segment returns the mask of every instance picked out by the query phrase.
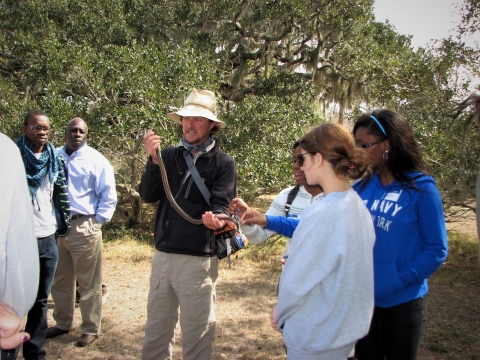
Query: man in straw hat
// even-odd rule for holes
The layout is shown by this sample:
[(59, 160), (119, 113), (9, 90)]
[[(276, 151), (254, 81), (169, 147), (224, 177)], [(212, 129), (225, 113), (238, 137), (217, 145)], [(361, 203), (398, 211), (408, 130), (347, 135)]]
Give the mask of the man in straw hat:
[[(150, 156), (143, 174), (139, 190), (142, 199), (151, 203), (159, 201), (154, 234), (156, 251), (153, 258), (147, 309), (147, 321), (145, 329), (145, 338), (142, 351), (142, 359), (172, 359), (173, 346), (179, 306), (182, 335), (183, 360), (212, 359), (216, 322), (214, 306), (215, 294), (215, 285), (218, 274), (218, 258), (214, 256), (215, 244), (214, 232), (203, 225), (194, 225), (181, 217), (166, 198), (166, 191), (162, 184), (156, 151), (162, 141), (150, 129), (143, 137), (144, 147)], [(206, 90), (193, 90), (179, 111), (167, 114), (169, 118), (183, 126), (183, 136), (178, 145), (161, 149), (161, 156), (167, 173), (170, 190), (181, 209), (194, 219), (201, 219), (202, 215), (211, 217), (215, 214), (228, 214), (228, 204), (235, 197), (237, 177), (234, 162), (226, 153), (220, 150), (219, 143), (211, 136), (226, 125), (216, 117), (216, 100), (213, 92)], [(211, 196), (205, 196), (197, 185), (198, 181), (203, 181)], [(215, 219), (215, 227), (219, 228), (225, 225), (225, 220)], [(193, 166), (197, 168), (199, 177), (192, 173)]]

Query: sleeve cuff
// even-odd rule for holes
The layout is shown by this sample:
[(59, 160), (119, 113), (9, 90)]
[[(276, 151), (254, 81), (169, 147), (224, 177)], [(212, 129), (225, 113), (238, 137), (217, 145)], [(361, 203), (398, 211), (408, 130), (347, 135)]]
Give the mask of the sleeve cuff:
[(98, 223), (103, 226), (106, 221), (105, 219), (98, 215), (95, 215), (95, 217)]

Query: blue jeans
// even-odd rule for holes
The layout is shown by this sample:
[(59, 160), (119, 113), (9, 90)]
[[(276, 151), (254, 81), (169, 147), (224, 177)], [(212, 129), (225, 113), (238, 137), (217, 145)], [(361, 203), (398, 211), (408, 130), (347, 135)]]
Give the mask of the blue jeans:
[(418, 356), (420, 341), (424, 331), (426, 319), (426, 295), (420, 298), (388, 308), (383, 308), (375, 307), (368, 334), (357, 342), (355, 350), (357, 360), (416, 360)]
[(30, 340), (23, 344), (23, 355), (25, 359), (40, 359), (46, 357), (46, 351), (42, 349), (46, 339), (48, 325), (47, 320), (47, 301), (51, 290), (58, 261), (58, 247), (54, 234), (43, 238), (37, 238), (39, 255), (40, 270), (39, 287), (35, 303), (28, 313), (25, 329), (30, 335)]

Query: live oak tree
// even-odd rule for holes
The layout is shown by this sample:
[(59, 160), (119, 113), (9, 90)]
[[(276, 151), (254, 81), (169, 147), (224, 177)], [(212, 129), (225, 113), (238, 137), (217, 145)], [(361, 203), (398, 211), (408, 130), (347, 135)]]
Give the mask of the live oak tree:
[[(382, 44), (378, 42), (383, 31), (392, 31), (373, 21), (372, 0), (316, 0), (312, 1), (290, 0), (256, 1), (252, 0), (232, 1), (227, 0), (213, 1), (177, 1), (174, 7), (167, 2), (149, 1), (132, 1), (131, 10), (139, 12), (157, 25), (149, 27), (134, 21), (136, 32), (145, 41), (152, 39), (156, 41), (163, 40), (178, 46), (188, 39), (215, 53), (220, 82), (219, 91), (226, 101), (239, 103), (249, 95), (259, 96), (270, 95), (281, 97), (297, 95), (306, 85), (312, 89), (311, 94), (305, 99), (306, 103), (320, 104), (325, 107), (333, 103), (338, 104), (341, 122), (344, 110), (352, 109), (364, 99), (371, 78), (378, 67), (364, 67), (365, 62), (376, 61), (379, 66), (385, 57), (393, 53), (376, 51)], [(371, 49), (381, 57), (369, 58)]]
[[(460, 66), (479, 71), (477, 53), (455, 39), (444, 39), (432, 48), (413, 50), (408, 36), (398, 34), (390, 24), (375, 21), (371, 0), (282, 0), (264, 1), (242, 0), (180, 0), (175, 2), (164, 0), (31, 0), (15, 1), (0, 1), (0, 130), (15, 139), (20, 135), (23, 116), (31, 108), (41, 108), (50, 115), (54, 129), (51, 139), (57, 146), (62, 145), (65, 124), (72, 116), (82, 116), (89, 125), (88, 143), (106, 154), (115, 167), (119, 200), (118, 214), (124, 214), (129, 226), (142, 222), (142, 205), (136, 189), (146, 157), (144, 152), (123, 157), (119, 155), (132, 149), (140, 135), (151, 128), (162, 136), (162, 146), (175, 145), (181, 134), (178, 127), (164, 115), (168, 109), (179, 107), (192, 88), (207, 88), (215, 91), (220, 99), (218, 115), (227, 122), (227, 128), (218, 135), (222, 147), (235, 158), (239, 177), (239, 195), (249, 197), (268, 192), (274, 192), (291, 183), (291, 152), (294, 141), (313, 125), (325, 121), (334, 114), (334, 119), (349, 125), (359, 113), (378, 107), (387, 107), (400, 111), (411, 123), (422, 145), (429, 170), (433, 172), (448, 200), (467, 203), (473, 168), (478, 168), (478, 131), (468, 132), (464, 130), (475, 125), (468, 121), (472, 112), (467, 103), (461, 102), (468, 97), (465, 88), (469, 81), (455, 76)], [(475, 0), (465, 0), (464, 31), (478, 31), (478, 12)]]

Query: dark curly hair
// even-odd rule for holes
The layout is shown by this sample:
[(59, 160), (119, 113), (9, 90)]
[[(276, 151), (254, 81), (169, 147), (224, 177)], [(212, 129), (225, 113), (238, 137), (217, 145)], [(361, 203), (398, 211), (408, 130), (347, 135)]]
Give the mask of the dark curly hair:
[[(421, 150), (412, 129), (406, 119), (401, 115), (389, 109), (377, 109), (370, 113), (361, 115), (354, 124), (353, 133), (354, 135), (359, 127), (364, 127), (367, 131), (367, 133), (374, 136), (379, 140), (388, 140), (390, 145), (386, 166), (396, 180), (403, 186), (417, 188), (414, 183), (415, 178), (410, 177), (408, 173), (414, 171), (426, 174), (423, 163)], [(385, 131), (385, 135), (380, 127), (371, 116), (372, 115), (377, 119)], [(363, 180), (367, 181), (371, 178), (371, 174)]]

